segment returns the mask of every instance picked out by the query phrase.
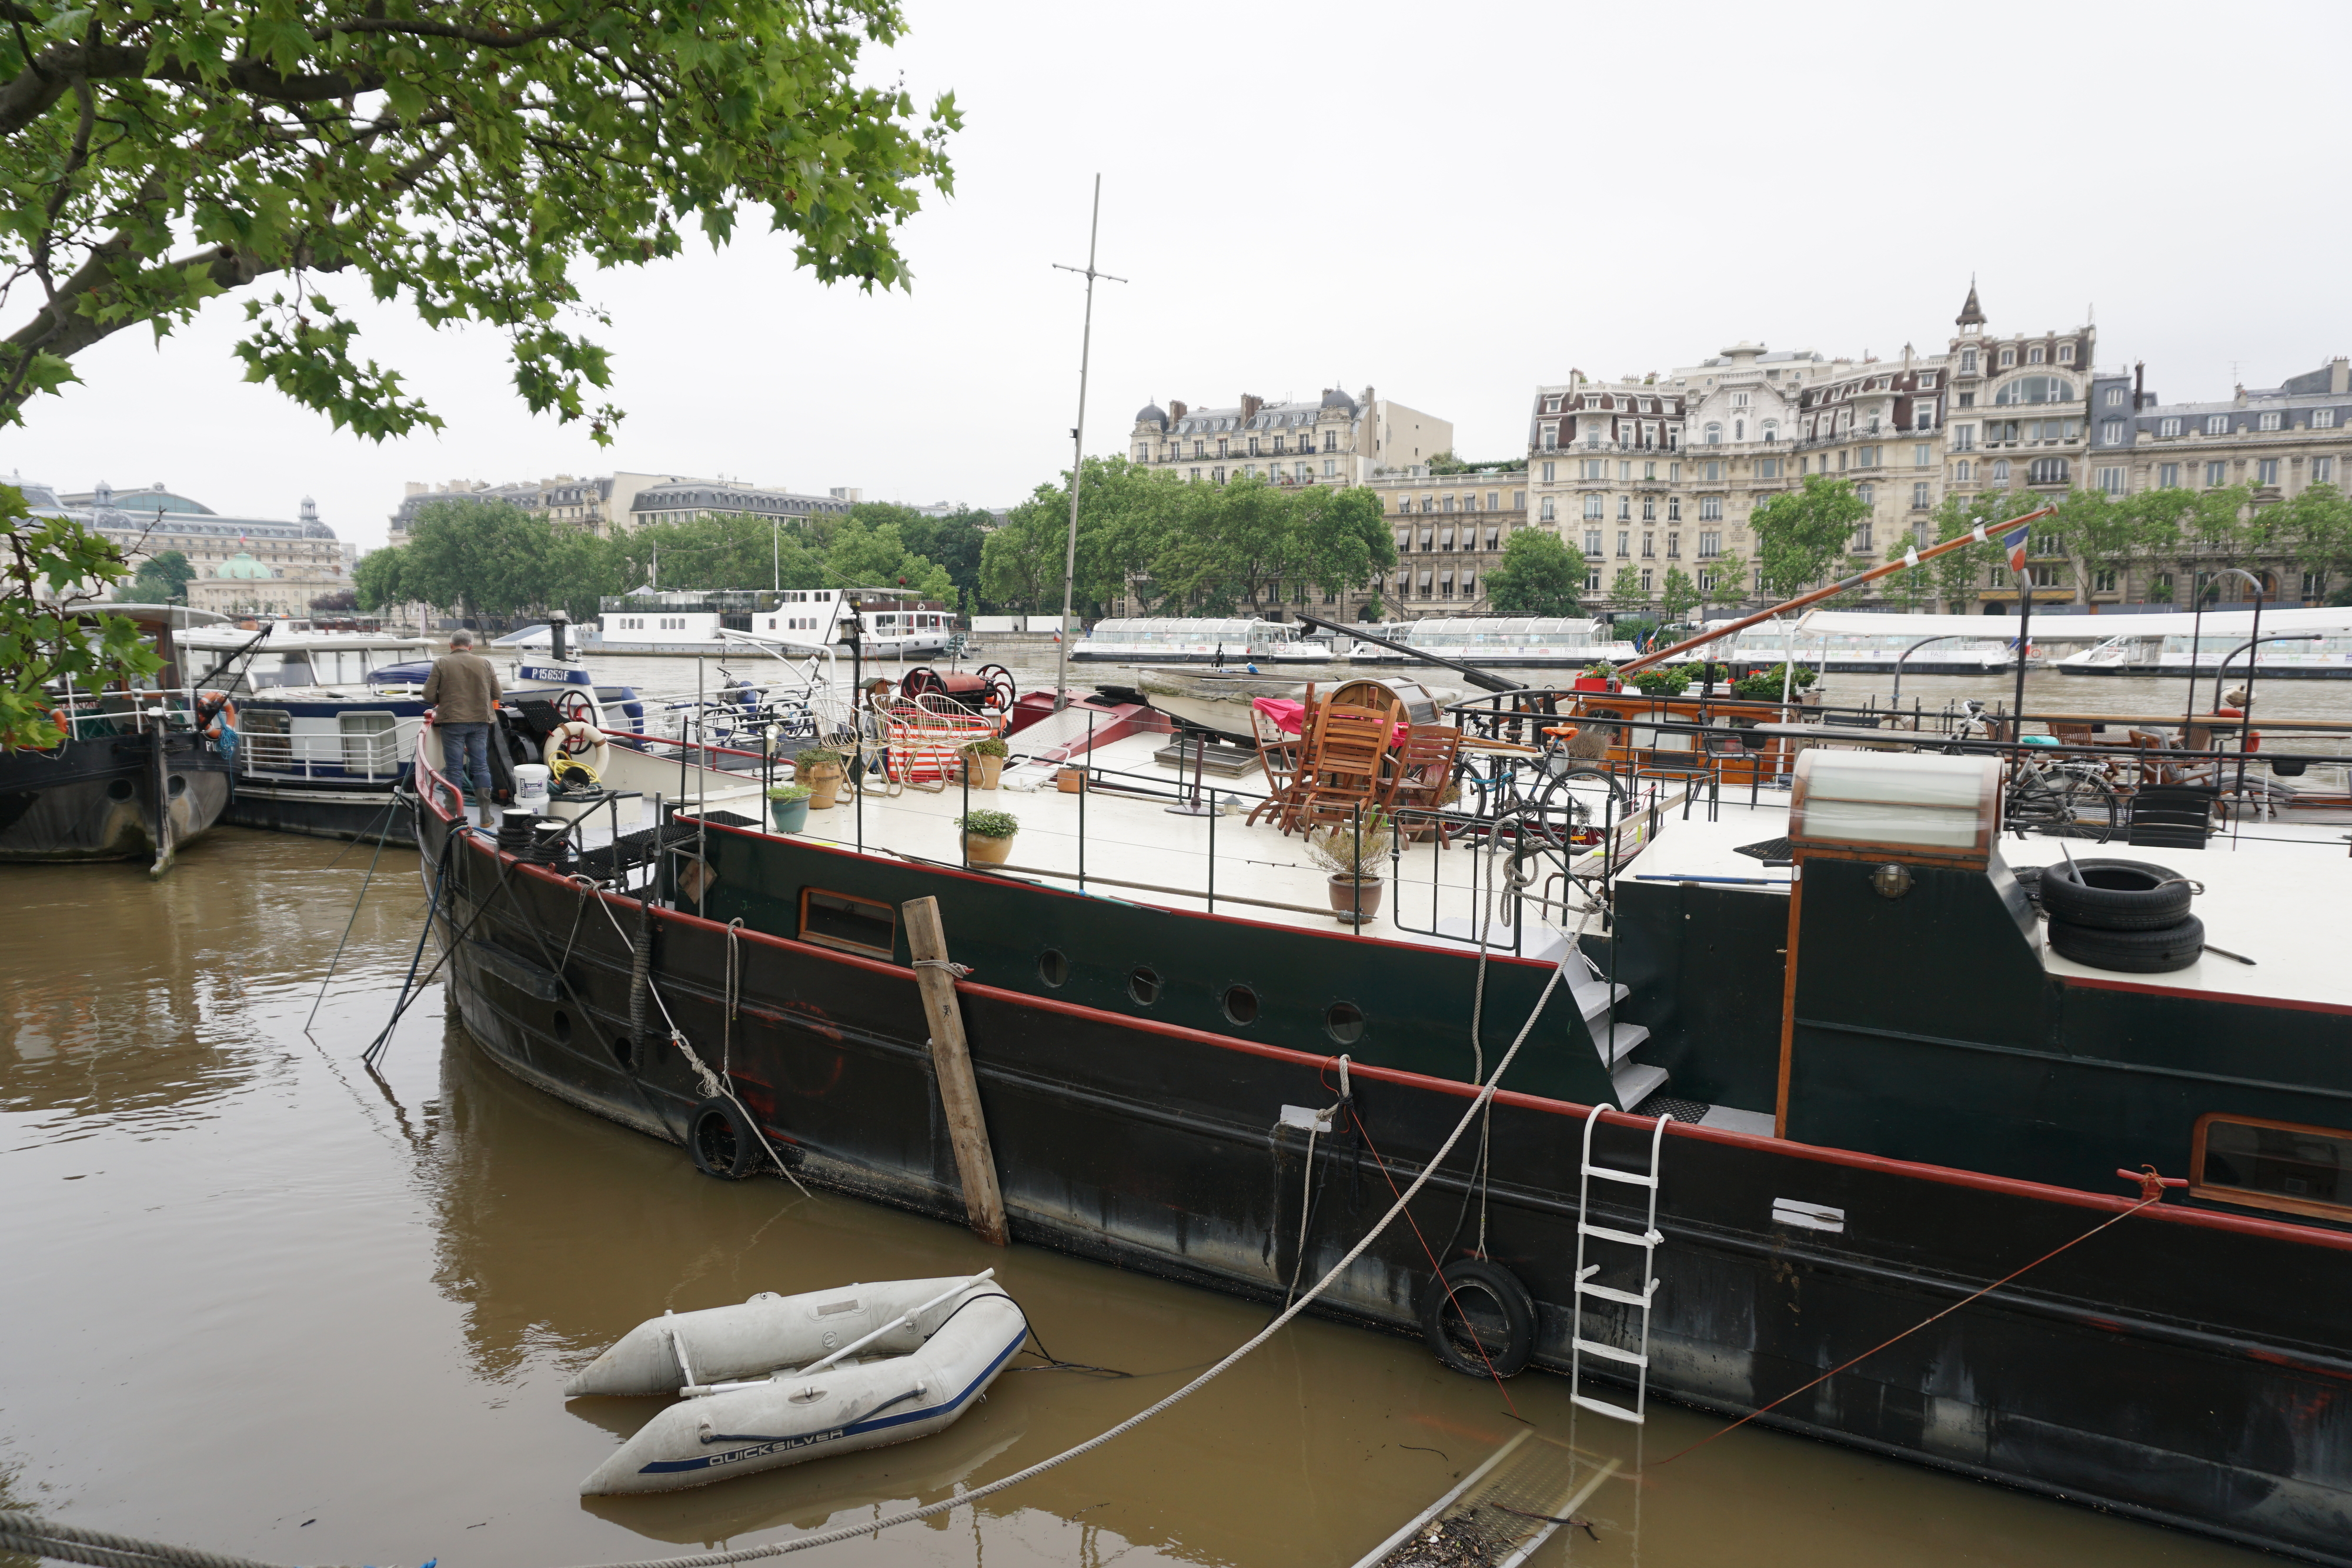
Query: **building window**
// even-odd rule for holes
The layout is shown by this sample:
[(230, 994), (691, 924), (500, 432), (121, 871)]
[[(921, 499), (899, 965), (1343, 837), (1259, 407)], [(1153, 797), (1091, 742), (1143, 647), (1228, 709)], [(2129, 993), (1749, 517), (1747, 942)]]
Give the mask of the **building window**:
[(1645, 495), (1642, 500), (1641, 517), (1643, 521), (1647, 522), (1654, 521), (1656, 517), (1656, 497)]
[(1547, 413), (1557, 413), (1560, 412), (1562, 399), (1558, 395), (1546, 395), (1543, 403), (1543, 412)]
[(2306, 601), (2319, 600), (2325, 593), (2327, 578), (2327, 572), (2306, 570), (2302, 575), (2302, 594)]
[(1667, 521), (1674, 522), (1681, 520), (1681, 497), (1669, 497), (1667, 503)]
[(1630, 544), (1631, 535), (1629, 531), (1620, 530), (1616, 536), (1616, 555), (1621, 558), (1629, 558), (1631, 553)]
[(1618, 501), (1617, 518), (1622, 521), (1631, 520), (1631, 497), (1621, 496)]
[(1556, 478), (1556, 465), (1547, 461), (1540, 465), (1540, 477), (1543, 483), (1554, 483)]
[(1542, 427), (1541, 437), (1541, 449), (1548, 452), (1556, 451), (1559, 444), (1557, 425), (1548, 423)]
[(1500, 492), (1487, 492), (1486, 498), (1486, 509), (1490, 512), (1500, 510)]
[(1669, 532), (1667, 536), (1666, 555), (1669, 559), (1679, 559), (1681, 554), (1680, 548), (1680, 537), (1678, 532)]
[(2000, 459), (1992, 463), (1990, 477), (1992, 482), (2005, 484), (2011, 478), (2011, 465), (2008, 460)]
[(2257, 465), (2257, 484), (2263, 486), (2275, 486), (2278, 482), (2280, 464), (2278, 458), (2258, 460)]
[(2175, 462), (2158, 465), (2158, 487), (2165, 489), (2180, 487), (2180, 465)]
[(2313, 458), (2311, 462), (2310, 476), (2312, 484), (2333, 483), (2334, 457), (2323, 456)]
[(1588, 592), (1596, 592), (1600, 591), (1601, 575), (1600, 569), (1595, 567), (1588, 570), (1585, 588)]
[(2093, 575), (2093, 586), (2095, 592), (2112, 593), (2116, 591), (2116, 572), (2111, 569), (2095, 571)]
[(2095, 472), (2096, 488), (2107, 495), (2119, 497), (2125, 493), (2125, 469), (2118, 466), (2099, 467)]
[(1868, 484), (1860, 484), (1855, 486), (1857, 498), (1866, 506), (1874, 506), (1874, 486)]
[(2275, 411), (2270, 411), (2260, 413), (2258, 421), (2259, 429), (2266, 432), (2280, 430), (2282, 423), (2282, 413)]
[(1447, 513), (1453, 513), (1455, 509), (1456, 497), (1454, 494), (1450, 493), (1443, 497), (1439, 510)]
[(1323, 476), (1327, 477), (1335, 476), (1337, 472), (1336, 460), (1328, 458), (1323, 462)]
[(1722, 517), (1722, 497), (1718, 496), (1706, 496), (1699, 498), (1699, 517), (1701, 521), (1719, 521)]
[(1709, 483), (1720, 483), (1723, 477), (1724, 466), (1722, 461), (1711, 461), (1696, 465), (1700, 470), (1699, 477), (1704, 481)]
[(1335, 430), (1327, 430), (1322, 433), (1322, 450), (1328, 453), (1337, 451), (1337, 434)]
[(1973, 424), (1959, 424), (1950, 428), (1949, 438), (1951, 448), (1954, 452), (1968, 452), (1975, 449), (1977, 427)]
[(1586, 556), (1598, 558), (1604, 549), (1602, 533), (1599, 530), (1587, 529), (1583, 536), (1583, 552)]
[(1913, 484), (1911, 506), (1915, 509), (1926, 509), (1928, 506), (1929, 484), (1921, 480)]
[(1976, 349), (1967, 349), (1962, 351), (1960, 358), (1959, 373), (1966, 375), (1976, 375), (1979, 370), (1979, 354)]
[(1605, 516), (1605, 499), (1597, 494), (1583, 497), (1582, 517), (1587, 520), (1599, 520)]
[(2012, 348), (2003, 348), (1999, 351), (1998, 363), (2000, 367), (2005, 369), (2013, 367), (2016, 362), (2016, 350)]
[(2157, 434), (2161, 438), (2179, 437), (2182, 433), (2182, 420), (2178, 417), (2166, 417), (2158, 422)]
[(2104, 395), (2105, 406), (2111, 408), (2123, 407), (2126, 394), (2124, 389), (2118, 386), (2107, 388)]
[(1874, 525), (1866, 522), (1858, 527), (1853, 538), (1853, 549), (1855, 553), (1871, 553), (1874, 549)]
[(1969, 461), (1963, 460), (1955, 464), (1953, 476), (1956, 483), (1969, 483), (1972, 478), (1972, 465)]
[(2225, 464), (2221, 462), (2210, 462), (2205, 465), (2205, 484), (2208, 488), (2221, 487), (2226, 482)]
[(1655, 559), (1654, 534), (1650, 531), (1643, 531), (1641, 553), (1643, 559)]
[(1720, 423), (1710, 422), (1704, 428), (1704, 443), (1708, 445), (1717, 445), (1722, 443), (1722, 427)]
[(1718, 531), (1702, 531), (1698, 537), (1698, 558), (1704, 559), (1719, 557), (1722, 552), (1721, 539), (1723, 535)]
[(1580, 476), (1584, 480), (1604, 480), (1607, 476), (1605, 460), (1587, 459), (1581, 460)]
[(2336, 422), (2336, 411), (2332, 409), (2320, 409), (2313, 411), (2310, 420), (2310, 426), (2315, 429), (2333, 428)]
[(2035, 458), (2029, 466), (2029, 483), (2035, 485), (2055, 485), (2068, 483), (2070, 462), (2063, 457)]
[(2229, 416), (2225, 414), (2213, 414), (2208, 416), (2205, 422), (2205, 434), (2209, 435), (2221, 435), (2229, 433), (2230, 425)]
[(2038, 364), (2045, 361), (2045, 349), (2040, 345), (2034, 345), (2028, 348), (2025, 361), (2029, 364)]
[(1783, 458), (1759, 458), (1755, 461), (1755, 474), (1758, 478), (1777, 478), (1781, 476)]
[(1547, 522), (1557, 521), (1554, 497), (1547, 496), (1540, 501), (1539, 520)]
[(2102, 421), (2100, 440), (2104, 444), (2119, 445), (2125, 444), (2125, 422), (2117, 418)]

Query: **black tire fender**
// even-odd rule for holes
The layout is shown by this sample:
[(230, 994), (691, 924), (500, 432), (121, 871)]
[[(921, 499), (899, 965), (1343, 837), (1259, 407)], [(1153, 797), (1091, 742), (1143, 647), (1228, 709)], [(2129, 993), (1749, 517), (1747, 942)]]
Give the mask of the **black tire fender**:
[(755, 1173), (765, 1162), (764, 1149), (741, 1108), (727, 1098), (713, 1095), (698, 1103), (688, 1117), (686, 1144), (697, 1168), (709, 1176), (726, 1180), (740, 1180)]
[[(2053, 917), (2047, 926), (2051, 946), (2063, 956), (2093, 967), (2127, 973), (2163, 973), (2188, 967), (2201, 957), (2204, 931), (2201, 921), (2192, 915), (2171, 925), (2154, 929), (2110, 930), (2082, 926)], [(2045, 889), (2053, 883), (2045, 877)]]
[(2082, 858), (2048, 863), (2040, 881), (2041, 903), (2054, 922), (2062, 921), (2078, 928), (2118, 932), (2151, 931), (2174, 926), (2188, 917), (2195, 884), (2169, 868), (2146, 862), (2111, 858)]
[[(1531, 1292), (1506, 1268), (1486, 1259), (1461, 1258), (1446, 1265), (1425, 1287), (1420, 1309), (1424, 1336), (1440, 1361), (1455, 1372), (1480, 1378), (1490, 1375), (1511, 1377), (1528, 1366), (1536, 1347), (1537, 1314)], [(1475, 1345), (1466, 1345), (1446, 1326), (1449, 1315), (1458, 1323), (1473, 1312), (1482, 1321), (1502, 1320), (1501, 1343), (1491, 1343), (1480, 1333)]]

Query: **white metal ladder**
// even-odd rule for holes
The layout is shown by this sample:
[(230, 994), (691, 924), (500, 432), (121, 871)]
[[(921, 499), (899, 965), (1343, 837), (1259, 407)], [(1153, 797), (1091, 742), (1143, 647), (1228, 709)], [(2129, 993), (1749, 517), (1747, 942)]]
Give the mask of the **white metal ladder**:
[[(1660, 1283), (1651, 1271), (1654, 1251), (1664, 1239), (1656, 1228), (1661, 1145), (1667, 1117), (1661, 1114), (1654, 1123), (1647, 1175), (1636, 1174), (1593, 1164), (1592, 1135), (1604, 1107), (1596, 1103), (1588, 1116), (1583, 1136), (1571, 1324), (1571, 1400), (1578, 1406), (1639, 1425), (1645, 1421), (1648, 1341), (1652, 1304)], [(1591, 1182), (1594, 1177), (1648, 1188), (1647, 1218), (1640, 1234), (1591, 1222)], [(1583, 1310), (1587, 1298), (1633, 1307), (1641, 1313), (1637, 1348), (1630, 1351), (1583, 1337)], [(1631, 1408), (1583, 1394), (1580, 1384), (1581, 1356), (1586, 1354), (1632, 1367), (1636, 1371), (1636, 1400)], [(1601, 1266), (1585, 1262), (1589, 1239), (1640, 1249), (1642, 1288), (1636, 1292), (1591, 1283)]]

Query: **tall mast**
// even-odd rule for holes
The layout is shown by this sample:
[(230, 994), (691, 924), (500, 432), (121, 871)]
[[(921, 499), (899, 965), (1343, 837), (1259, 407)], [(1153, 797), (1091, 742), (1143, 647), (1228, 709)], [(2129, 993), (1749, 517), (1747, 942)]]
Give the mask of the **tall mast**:
[[(1057, 636), (1057, 669), (1054, 704), (1055, 712), (1066, 708), (1069, 628), (1074, 601), (1075, 561), (1083, 468), (1083, 437), (1090, 356), (1091, 308), (1095, 280), (1100, 277), (1121, 282), (1129, 280), (1096, 270), (1099, 215), (1100, 173), (1096, 174), (1087, 262), (1082, 275), (1087, 279), (1082, 348), (1080, 390), (1076, 425), (1073, 428), (1074, 457), (1071, 477), (1071, 502), (1066, 552), (1065, 591)], [(1053, 263), (1055, 269), (1081, 272), (1078, 268)]]

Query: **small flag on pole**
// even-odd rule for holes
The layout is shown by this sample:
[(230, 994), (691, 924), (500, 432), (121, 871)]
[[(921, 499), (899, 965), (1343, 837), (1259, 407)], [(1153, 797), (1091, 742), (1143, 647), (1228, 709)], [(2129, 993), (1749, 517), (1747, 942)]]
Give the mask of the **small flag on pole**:
[(2002, 536), (2002, 543), (2006, 550), (2011, 569), (2021, 575), (2025, 570), (2030, 528), (2025, 525), (2021, 525)]

